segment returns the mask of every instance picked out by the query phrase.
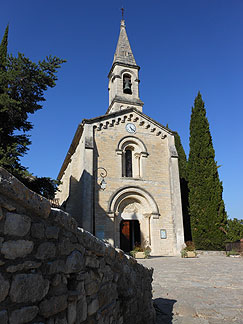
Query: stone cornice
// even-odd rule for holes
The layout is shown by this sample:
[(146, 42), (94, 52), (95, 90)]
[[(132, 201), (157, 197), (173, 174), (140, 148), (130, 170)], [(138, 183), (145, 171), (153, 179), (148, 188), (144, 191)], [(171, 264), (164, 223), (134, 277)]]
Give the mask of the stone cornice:
[(125, 67), (136, 69), (139, 71), (140, 69), (141, 68), (137, 65), (127, 64), (119, 62), (114, 62), (112, 65), (111, 69), (108, 75), (108, 78), (110, 78), (111, 74), (113, 71), (115, 66), (118, 65)]
[(132, 99), (130, 100), (122, 98), (123, 97), (116, 96), (112, 101), (108, 108), (106, 112), (106, 114), (110, 114), (109, 113), (112, 107), (115, 102), (127, 104), (131, 105), (135, 105), (143, 107), (144, 103), (142, 100), (138, 99)]

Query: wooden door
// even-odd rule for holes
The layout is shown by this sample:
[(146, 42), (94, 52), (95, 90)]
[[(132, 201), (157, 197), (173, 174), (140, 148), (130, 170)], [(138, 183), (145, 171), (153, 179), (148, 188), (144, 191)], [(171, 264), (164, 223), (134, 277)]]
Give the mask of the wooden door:
[(120, 224), (120, 247), (123, 251), (128, 252), (131, 250), (130, 243), (130, 221), (123, 220)]

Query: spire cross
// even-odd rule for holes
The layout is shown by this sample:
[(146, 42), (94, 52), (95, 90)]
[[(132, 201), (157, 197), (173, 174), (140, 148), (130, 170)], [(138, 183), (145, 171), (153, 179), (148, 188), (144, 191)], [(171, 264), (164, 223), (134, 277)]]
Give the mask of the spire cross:
[(124, 20), (124, 8), (123, 7), (121, 8), (122, 14), (122, 20)]

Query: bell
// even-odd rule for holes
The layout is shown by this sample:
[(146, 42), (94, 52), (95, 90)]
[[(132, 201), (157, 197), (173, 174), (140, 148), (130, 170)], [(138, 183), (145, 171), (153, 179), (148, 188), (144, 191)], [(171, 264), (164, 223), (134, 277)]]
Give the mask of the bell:
[(125, 79), (124, 86), (124, 93), (132, 94), (131, 93), (131, 83), (129, 79)]

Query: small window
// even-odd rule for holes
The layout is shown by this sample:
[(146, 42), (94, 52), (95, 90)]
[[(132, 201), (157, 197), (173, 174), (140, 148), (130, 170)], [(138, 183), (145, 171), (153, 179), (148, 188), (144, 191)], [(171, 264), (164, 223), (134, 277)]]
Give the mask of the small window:
[(131, 86), (132, 88), (131, 76), (128, 74), (124, 74), (123, 77), (123, 93), (130, 94), (132, 94), (132, 90)]
[(128, 177), (132, 177), (132, 151), (129, 149), (128, 148), (125, 152), (125, 176)]

